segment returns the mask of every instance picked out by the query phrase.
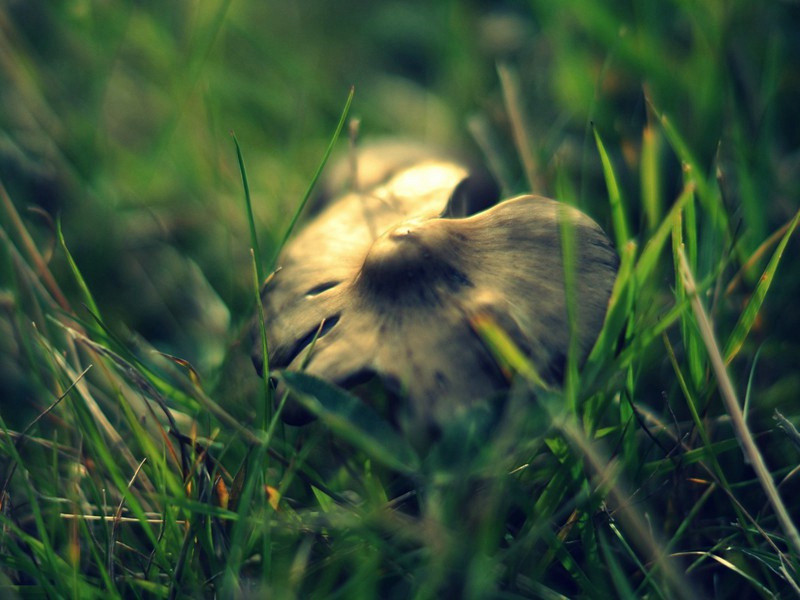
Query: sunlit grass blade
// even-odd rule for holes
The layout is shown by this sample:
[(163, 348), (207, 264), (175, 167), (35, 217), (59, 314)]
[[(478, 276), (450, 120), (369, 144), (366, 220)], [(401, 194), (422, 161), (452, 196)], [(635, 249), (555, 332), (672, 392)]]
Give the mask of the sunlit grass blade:
[(640, 159), (640, 190), (642, 202), (647, 221), (648, 230), (654, 231), (660, 222), (663, 209), (663, 190), (662, 173), (660, 165), (662, 142), (660, 131), (651, 125), (647, 125), (643, 130), (642, 141), (642, 151)]
[(744, 263), (725, 289), (725, 295), (730, 296), (738, 287), (746, 276), (772, 247), (779, 243), (793, 222), (793, 217), (773, 233), (756, 249)]
[(490, 351), (506, 374), (510, 378), (517, 373), (524, 377), (528, 382), (536, 387), (546, 390), (550, 388), (538, 372), (536, 368), (511, 339), (488, 314), (478, 314), (470, 319), (470, 324), (488, 347)]
[(341, 114), (338, 124), (321, 161), (311, 180), (301, 201), (294, 213), (289, 225), (276, 249), (273, 257), (270, 263), (270, 269), (274, 269), (279, 254), (291, 235), (299, 218), (303, 211), (317, 183), (346, 122), (354, 96), (355, 90), (352, 86)]
[(740, 316), (725, 345), (725, 349), (723, 353), (725, 365), (730, 363), (740, 350), (746, 338), (753, 326), (766, 296), (774, 279), (779, 264), (786, 246), (800, 219), (800, 211), (798, 211), (793, 218), (789, 227), (778, 245), (760, 279), (745, 309)]
[(609, 203), (617, 251), (622, 252), (622, 251), (630, 237), (629, 229), (627, 223), (625, 204), (616, 177), (613, 166), (597, 129), (593, 124), (592, 129), (597, 147), (601, 160), (608, 193)]
[(743, 578), (759, 591), (764, 598), (775, 597), (770, 589), (765, 586), (746, 571), (734, 564), (730, 561), (718, 555), (711, 552), (703, 552), (697, 551), (695, 552), (681, 552), (673, 554), (677, 557), (686, 556), (697, 556), (712, 559), (724, 567), (737, 574)]

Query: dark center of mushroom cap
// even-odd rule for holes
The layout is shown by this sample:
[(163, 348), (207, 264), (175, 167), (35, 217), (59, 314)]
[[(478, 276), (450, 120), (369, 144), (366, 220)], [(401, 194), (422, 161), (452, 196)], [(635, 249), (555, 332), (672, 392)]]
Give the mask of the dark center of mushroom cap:
[(439, 219), (406, 222), (389, 230), (374, 241), (368, 251), (358, 278), (358, 283), (364, 293), (385, 299), (405, 300), (415, 299), (421, 303), (434, 299), (437, 286), (443, 284), (450, 289), (464, 285), (470, 285), (469, 281), (456, 266), (458, 254), (458, 239), (449, 230), (446, 221)]

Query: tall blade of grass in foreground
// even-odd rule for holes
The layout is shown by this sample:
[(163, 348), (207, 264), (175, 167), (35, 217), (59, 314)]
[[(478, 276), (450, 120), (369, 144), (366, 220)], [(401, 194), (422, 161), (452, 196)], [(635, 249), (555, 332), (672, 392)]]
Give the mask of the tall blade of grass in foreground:
[[(681, 272), (687, 292), (690, 296), (701, 334), (710, 356), (712, 366), (718, 381), (721, 396), (727, 411), (731, 418), (743, 449), (750, 460), (758, 478), (774, 510), (781, 526), (795, 552), (800, 556), (800, 536), (781, 498), (759, 450), (746, 424), (731, 381), (726, 371), (725, 364), (715, 339), (711, 325), (704, 308), (698, 297), (695, 283), (684, 253), (679, 252)], [(800, 217), (800, 211), (796, 218)]]
[(270, 419), (273, 405), (272, 387), (270, 383), (270, 375), (268, 346), (263, 305), (261, 301), (260, 288), (262, 280), (259, 270), (260, 261), (256, 258), (256, 251), (251, 248), (251, 255), (253, 267), (255, 301), (257, 308), (258, 328), (262, 359), (263, 404), (259, 402), (257, 412), (257, 420), (262, 430), (266, 429), (267, 423)]
[[(681, 316), (681, 334), (689, 367), (690, 379), (694, 390), (701, 389), (705, 371), (705, 353), (701, 352), (701, 344), (697, 336), (696, 329), (691, 321), (689, 312), (685, 311)], [(683, 214), (679, 213), (673, 227), (672, 238), (673, 261), (675, 272), (675, 293), (677, 304), (684, 304), (687, 298), (678, 267), (679, 263), (678, 252), (685, 247), (683, 233), (684, 225)], [(686, 219), (687, 237), (696, 240), (696, 233), (693, 233), (691, 228), (696, 226), (695, 219)], [(686, 215), (690, 213), (689, 207), (693, 209), (694, 203), (690, 200), (686, 205)]]
[(234, 132), (231, 133), (235, 146), (242, 182), (245, 199), (245, 203), (251, 243), (251, 247), (254, 254), (255, 265), (259, 286), (264, 280), (264, 271), (262, 263), (262, 257), (257, 237), (255, 222), (251, 200), (250, 190), (244, 161), (238, 140)]
[(302, 199), (296, 210), (288, 227), (276, 249), (270, 263), (270, 270), (274, 269), (279, 255), (291, 235), (296, 224), (317, 183), (346, 122), (354, 96), (354, 87), (351, 87), (344, 107), (339, 120), (338, 124), (320, 163), (312, 178)]
[(775, 273), (782, 257), (784, 251), (792, 234), (800, 221), (800, 211), (798, 211), (793, 218), (789, 227), (780, 242), (761, 277), (757, 286), (745, 309), (742, 313), (727, 341), (723, 354), (725, 364), (729, 364), (741, 348), (754, 323), (768, 291), (774, 279)]
[(577, 254), (577, 244), (574, 227), (570, 214), (575, 204), (576, 193), (562, 168), (557, 175), (557, 197), (561, 203), (558, 208), (557, 220), (558, 219), (564, 283), (564, 293), (569, 339), (566, 358), (564, 391), (568, 405), (573, 414), (578, 414), (578, 392), (580, 388), (578, 365), (578, 322), (576, 274)]
[(606, 183), (617, 251), (621, 253), (630, 236), (626, 216), (626, 209), (613, 167), (597, 128), (592, 123), (592, 129), (602, 164), (604, 176)]

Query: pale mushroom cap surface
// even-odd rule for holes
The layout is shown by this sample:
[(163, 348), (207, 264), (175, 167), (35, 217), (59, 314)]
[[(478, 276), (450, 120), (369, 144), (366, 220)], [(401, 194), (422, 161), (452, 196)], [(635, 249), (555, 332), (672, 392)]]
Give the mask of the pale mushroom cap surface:
[[(508, 381), (471, 323), (478, 314), (492, 319), (514, 340), (548, 381), (559, 384), (569, 343), (560, 224), (567, 219), (574, 233), (578, 348), (582, 360), (588, 353), (602, 325), (618, 264), (617, 255), (600, 227), (584, 213), (555, 201), (532, 195), (518, 196), (461, 219), (449, 216), (471, 212), (459, 197), (458, 185), (469, 175), (462, 166), (448, 161), (427, 160), (396, 172), (388, 181), (357, 193), (347, 194), (330, 204), (288, 244), (279, 260), (279, 268), (262, 291), (271, 368), (304, 369), (346, 388), (375, 375), (401, 400), (406, 422), (443, 423), (458, 411), (507, 387)], [(304, 414), (290, 406), (286, 416), (290, 422), (302, 422)], [(260, 343), (254, 344), (254, 363), (261, 368)], [(494, 199), (469, 200), (478, 207), (492, 204)], [(319, 330), (311, 355), (305, 352)]]

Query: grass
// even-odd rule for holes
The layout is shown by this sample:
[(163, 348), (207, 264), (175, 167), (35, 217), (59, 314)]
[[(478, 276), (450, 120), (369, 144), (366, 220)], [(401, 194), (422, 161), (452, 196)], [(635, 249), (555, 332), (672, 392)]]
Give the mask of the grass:
[[(0, 595), (12, 597), (372, 597), (558, 598), (789, 597), (800, 593), (797, 408), (800, 273), (796, 270), (800, 185), (798, 98), (792, 4), (600, 2), (573, 0), (483, 8), (469, 2), (326, 6), (310, 2), (303, 10), (230, 2), (145, 4), (71, 2), (39, 9), (12, 2), (0, 15), (0, 330)], [(622, 258), (604, 326), (585, 364), (570, 361), (565, 388), (544, 386), (535, 367), (489, 319), (473, 323), (514, 383), (503, 416), (491, 413), (488, 399), (449, 424), (436, 444), (422, 453), (383, 420), (379, 388), (354, 395), (305, 373), (273, 372), (319, 420), (301, 429), (282, 425), (269, 388), (253, 374), (246, 338), (261, 284), (309, 199), (349, 115), (359, 117), (362, 136), (388, 134), (412, 137), (479, 157), (494, 170), (509, 196), (533, 187), (587, 211), (605, 228)]]

